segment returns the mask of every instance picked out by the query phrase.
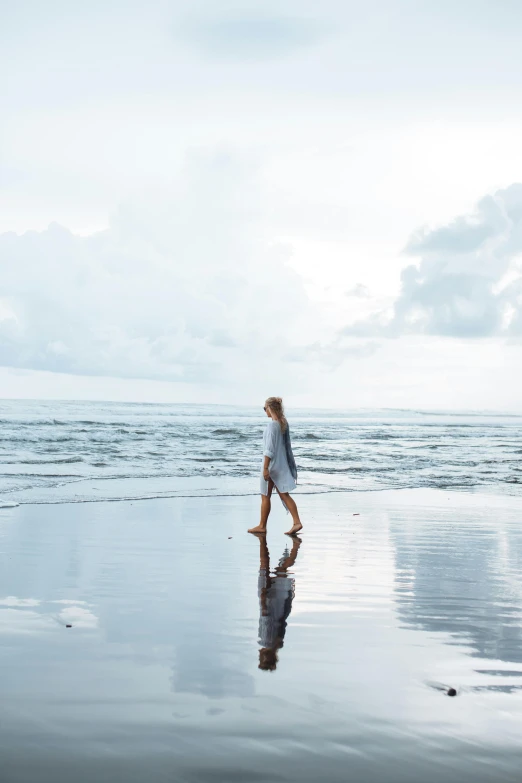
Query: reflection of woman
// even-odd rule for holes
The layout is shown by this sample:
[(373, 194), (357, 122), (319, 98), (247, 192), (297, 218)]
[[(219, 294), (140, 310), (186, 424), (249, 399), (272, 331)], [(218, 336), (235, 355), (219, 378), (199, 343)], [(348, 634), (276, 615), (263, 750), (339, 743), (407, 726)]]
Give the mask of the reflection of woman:
[(271, 671), (275, 670), (278, 662), (277, 651), (282, 648), (287, 624), (287, 619), (290, 614), (295, 590), (295, 580), (287, 575), (287, 571), (295, 562), (301, 541), (297, 536), (293, 538), (291, 553), (286, 549), (272, 577), (270, 573), (269, 554), (265, 537), (260, 535), (260, 568), (258, 584), (260, 603), (259, 642), (261, 646), (259, 653), (259, 669)]
[(270, 397), (265, 402), (264, 411), (270, 420), (265, 429), (263, 440), (263, 462), (261, 480), (261, 519), (259, 525), (249, 530), (250, 533), (262, 533), (266, 532), (268, 518), (271, 508), (271, 497), (274, 486), (285, 507), (290, 513), (294, 522), (287, 534), (292, 536), (299, 532), (303, 527), (299, 517), (298, 510), (295, 502), (289, 493), (295, 489), (297, 477), (297, 470), (291, 447), (289, 427), (284, 411), (282, 398)]

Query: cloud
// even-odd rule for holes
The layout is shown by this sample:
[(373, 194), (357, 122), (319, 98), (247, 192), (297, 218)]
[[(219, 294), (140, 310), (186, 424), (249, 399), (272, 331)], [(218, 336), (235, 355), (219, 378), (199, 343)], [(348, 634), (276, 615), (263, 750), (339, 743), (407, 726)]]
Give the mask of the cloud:
[(358, 284), (353, 287), (345, 292), (345, 297), (356, 298), (361, 298), (365, 299), (370, 298), (370, 291), (367, 286), (362, 284)]
[(296, 17), (278, 16), (263, 14), (242, 14), (223, 16), (207, 19), (194, 19), (186, 21), (183, 28), (184, 39), (190, 41), (199, 48), (208, 56), (221, 59), (244, 59), (248, 60), (265, 59), (282, 56), (293, 50), (316, 42), (322, 35), (321, 26), (309, 20)]
[(405, 250), (408, 255), (420, 256), (420, 262), (404, 268), (401, 275), (401, 290), (391, 309), (378, 311), (367, 319), (350, 324), (341, 331), (345, 335), (368, 335), (397, 336), (408, 334), (472, 338), (522, 334), (522, 184), (514, 184), (482, 199), (473, 214), (458, 217), (448, 225), (431, 230), (422, 229), (412, 236)]
[(108, 230), (84, 238), (54, 223), (44, 232), (7, 233), (0, 236), (0, 365), (66, 373), (203, 382), (225, 380), (239, 363), (243, 372), (257, 372), (264, 362), (276, 363), (290, 346), (313, 334), (314, 314), (298, 275), (287, 266), (288, 249), (273, 243), (262, 225), (258, 185), (248, 166), (227, 154), (192, 155), (168, 194), (144, 194), (142, 203), (120, 207)]
[(292, 349), (287, 355), (287, 360), (293, 363), (320, 364), (331, 371), (336, 369), (342, 365), (346, 359), (351, 358), (359, 359), (368, 357), (374, 354), (379, 348), (379, 342), (372, 340), (351, 340), (342, 335), (338, 335), (332, 340), (312, 343)]

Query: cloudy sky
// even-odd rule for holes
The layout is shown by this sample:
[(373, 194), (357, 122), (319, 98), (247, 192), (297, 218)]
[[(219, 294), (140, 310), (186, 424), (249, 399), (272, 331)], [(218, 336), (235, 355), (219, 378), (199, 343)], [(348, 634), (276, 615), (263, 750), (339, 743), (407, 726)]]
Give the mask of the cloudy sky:
[(17, 0), (0, 0), (0, 396), (9, 397), (87, 398), (255, 404), (269, 394), (282, 394), (293, 405), (521, 409), (522, 352), (522, 5), (516, 0), (367, 0), (262, 0), (124, 0)]

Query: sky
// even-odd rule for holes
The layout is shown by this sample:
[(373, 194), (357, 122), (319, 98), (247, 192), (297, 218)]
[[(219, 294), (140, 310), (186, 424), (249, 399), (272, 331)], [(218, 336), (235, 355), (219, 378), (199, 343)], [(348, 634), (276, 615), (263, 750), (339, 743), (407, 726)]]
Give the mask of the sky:
[(522, 114), (522, 7), (518, 0), (409, 1), (291, 0), (98, 1), (0, 0), (0, 391), (2, 397), (251, 404), (279, 394), (291, 405), (314, 407), (385, 407), (522, 411)]

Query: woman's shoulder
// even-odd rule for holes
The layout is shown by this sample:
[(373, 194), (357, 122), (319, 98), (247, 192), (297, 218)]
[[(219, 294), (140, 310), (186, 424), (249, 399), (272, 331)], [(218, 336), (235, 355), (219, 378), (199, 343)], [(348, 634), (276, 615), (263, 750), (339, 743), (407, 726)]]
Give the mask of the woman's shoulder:
[(275, 429), (277, 431), (281, 431), (281, 427), (279, 422), (274, 420), (270, 420), (267, 424), (267, 428)]

